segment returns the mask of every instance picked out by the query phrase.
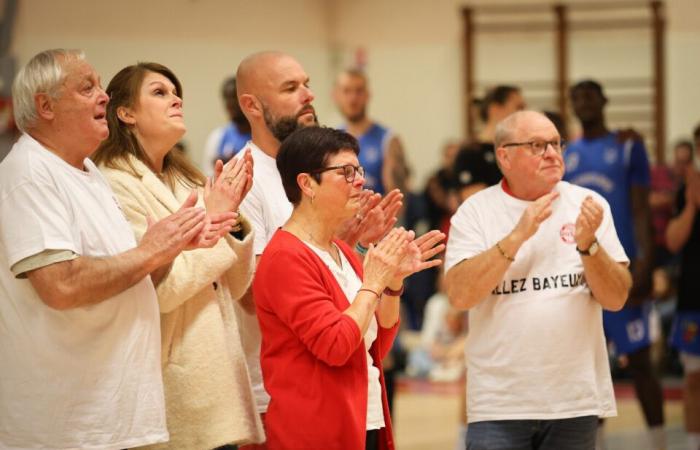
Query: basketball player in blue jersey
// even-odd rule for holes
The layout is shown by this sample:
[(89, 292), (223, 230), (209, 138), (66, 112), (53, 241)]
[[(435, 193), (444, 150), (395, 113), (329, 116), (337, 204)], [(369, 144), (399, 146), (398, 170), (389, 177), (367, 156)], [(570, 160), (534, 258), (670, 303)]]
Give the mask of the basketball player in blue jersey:
[(665, 448), (665, 442), (662, 392), (660, 383), (652, 368), (650, 355), (649, 304), (643, 302), (650, 297), (653, 254), (653, 246), (649, 200), (650, 169), (645, 147), (639, 136), (628, 131), (610, 131), (606, 125), (604, 111), (607, 101), (601, 85), (594, 80), (584, 80), (571, 87), (570, 92), (571, 103), (575, 114), (582, 124), (583, 136), (569, 145), (565, 154), (566, 168), (565, 180), (591, 189), (602, 195), (610, 205), (617, 234), (630, 260), (634, 284), (625, 308), (618, 312), (604, 311), (604, 330), (617, 355), (626, 356), (638, 398), (651, 434), (654, 449)]
[(239, 105), (237, 97), (236, 81), (235, 77), (230, 77), (223, 82), (221, 94), (230, 122), (226, 125), (218, 128), (212, 131), (208, 137), (206, 142), (201, 165), (202, 170), (208, 174), (213, 173), (214, 163), (220, 159), (225, 164), (242, 149), (251, 138), (251, 128), (249, 123), (242, 111)]
[(347, 123), (341, 127), (358, 139), (360, 147), (359, 162), (365, 169), (365, 187), (383, 195), (396, 188), (406, 193), (406, 180), (408, 172), (403, 149), (400, 140), (387, 128), (371, 120), (367, 115), (367, 107), (370, 96), (367, 77), (362, 71), (355, 69), (344, 70), (337, 78), (334, 89), (334, 99), (339, 110)]

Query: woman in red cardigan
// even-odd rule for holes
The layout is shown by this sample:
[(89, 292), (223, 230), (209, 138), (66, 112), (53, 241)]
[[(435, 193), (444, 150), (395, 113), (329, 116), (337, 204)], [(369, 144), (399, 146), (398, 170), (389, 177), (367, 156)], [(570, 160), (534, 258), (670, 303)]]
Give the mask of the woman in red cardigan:
[(272, 398), (265, 419), (268, 449), (334, 449), (353, 450), (394, 448), (381, 364), (383, 358), (390, 349), (398, 328), (399, 300), (405, 276), (441, 263), (430, 259), (444, 248), (442, 232), (434, 231), (414, 240), (414, 233), (395, 228), (378, 244), (369, 248), (362, 262), (345, 243), (333, 238), (344, 223), (357, 213), (364, 179), (357, 157), (359, 150), (356, 139), (343, 131), (319, 127), (309, 127), (297, 131), (284, 141), (277, 157), (277, 164), (287, 197), (295, 207), (290, 219), (275, 235), (262, 255), (254, 282), (254, 295), (262, 336), (261, 362), (265, 387)]

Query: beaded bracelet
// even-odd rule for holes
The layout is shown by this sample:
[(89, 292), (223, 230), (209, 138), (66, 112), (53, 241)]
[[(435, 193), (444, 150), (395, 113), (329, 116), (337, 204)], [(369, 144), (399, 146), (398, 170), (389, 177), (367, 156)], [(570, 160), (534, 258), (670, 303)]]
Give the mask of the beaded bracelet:
[(506, 254), (504, 250), (501, 248), (500, 243), (501, 242), (496, 242), (495, 247), (496, 245), (496, 247), (503, 257), (512, 262), (516, 261), (515, 260), (514, 258)]

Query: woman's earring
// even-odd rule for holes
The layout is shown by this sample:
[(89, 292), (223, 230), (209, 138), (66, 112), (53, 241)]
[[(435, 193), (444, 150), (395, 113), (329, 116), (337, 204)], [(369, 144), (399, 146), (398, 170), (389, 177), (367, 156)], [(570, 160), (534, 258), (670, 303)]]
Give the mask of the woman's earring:
[(312, 206), (314, 201), (315, 195), (315, 193), (312, 192), (311, 196), (310, 194), (310, 199)]

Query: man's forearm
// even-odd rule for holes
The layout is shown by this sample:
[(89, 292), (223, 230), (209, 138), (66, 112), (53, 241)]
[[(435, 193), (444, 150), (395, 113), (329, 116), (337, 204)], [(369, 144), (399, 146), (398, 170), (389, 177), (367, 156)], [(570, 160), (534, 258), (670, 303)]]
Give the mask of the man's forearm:
[(499, 241), (500, 249), (494, 246), (473, 258), (465, 260), (453, 267), (447, 272), (445, 281), (447, 288), (448, 297), (452, 306), (458, 309), (469, 309), (475, 306), (488, 296), (503, 278), (512, 261), (502, 254), (501, 250), (509, 257), (513, 258), (519, 249), (523, 242), (511, 234)]
[(27, 273), (28, 278), (42, 300), (49, 306), (56, 309), (70, 309), (99, 303), (110, 298), (134, 285), (148, 275), (158, 267), (156, 259), (138, 247), (115, 256), (99, 258), (84, 256), (72, 260), (50, 265)]
[(583, 262), (585, 278), (595, 300), (606, 310), (617, 311), (623, 307), (628, 296), (632, 283), (632, 279), (628, 269), (624, 265), (613, 260), (602, 247), (594, 256), (581, 256)]

